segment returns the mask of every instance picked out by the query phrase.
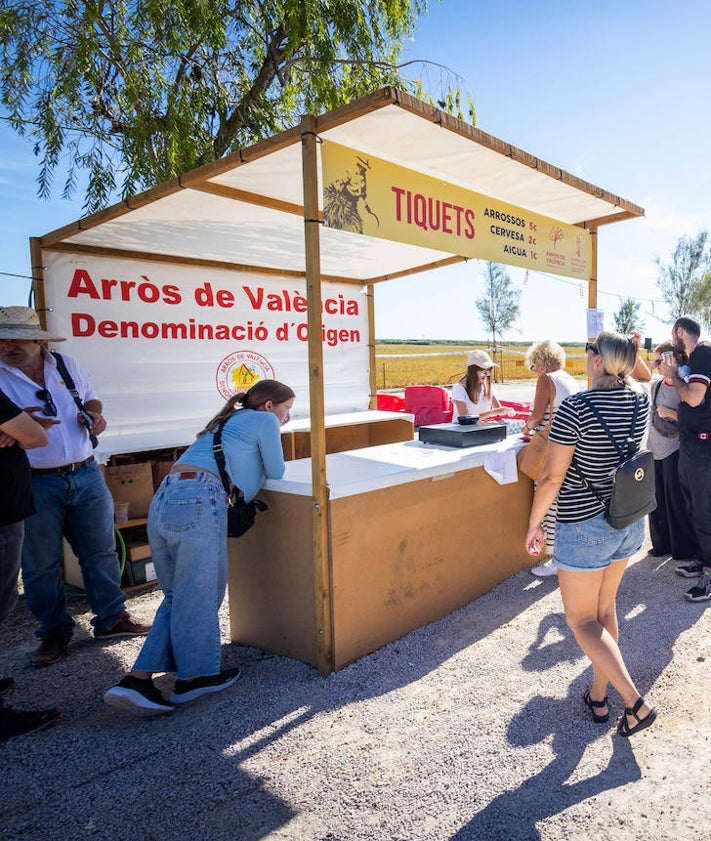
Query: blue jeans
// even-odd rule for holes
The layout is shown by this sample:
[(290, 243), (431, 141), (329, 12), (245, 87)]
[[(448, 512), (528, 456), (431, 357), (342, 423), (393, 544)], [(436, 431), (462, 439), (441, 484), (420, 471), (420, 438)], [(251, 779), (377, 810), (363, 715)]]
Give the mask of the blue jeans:
[(78, 559), (88, 600), (95, 617), (91, 623), (97, 631), (108, 631), (124, 610), (125, 596), (120, 587), (120, 567), (115, 548), (113, 516), (113, 500), (96, 463), (90, 463), (71, 473), (61, 474), (32, 474), (32, 489), (36, 513), (25, 520), (25, 534), (21, 567), (27, 605), (40, 624), (36, 632), (38, 638), (67, 637), (72, 636), (74, 623), (66, 609), (62, 537), (66, 538)]
[(613, 562), (628, 558), (640, 549), (644, 541), (645, 519), (640, 519), (623, 529), (615, 529), (607, 522), (604, 512), (592, 518), (579, 522), (557, 522), (556, 527), (554, 559), (555, 568), (578, 572), (594, 571), (606, 568)]
[(227, 511), (225, 503), (225, 492), (219, 479), (207, 473), (198, 473), (195, 479), (181, 479), (178, 473), (166, 476), (153, 499), (148, 515), (148, 534), (155, 571), (164, 596), (142, 649), (133, 667), (135, 671), (160, 672), (176, 672), (178, 679), (184, 680), (220, 673), (221, 645), (218, 612), (225, 595), (227, 580)]
[(0, 527), (0, 625), (4, 622), (13, 610), (18, 598), (18, 578), (24, 531), (24, 520)]

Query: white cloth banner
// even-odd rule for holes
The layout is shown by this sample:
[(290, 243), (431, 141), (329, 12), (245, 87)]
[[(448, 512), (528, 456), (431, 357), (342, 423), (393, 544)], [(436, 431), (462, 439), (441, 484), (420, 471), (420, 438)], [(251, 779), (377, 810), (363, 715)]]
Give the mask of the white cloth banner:
[[(187, 444), (233, 392), (247, 389), (256, 379), (275, 378), (291, 386), (296, 394), (294, 418), (309, 416), (306, 284), (304, 280), (194, 266), (43, 251), (48, 330), (67, 339), (54, 348), (78, 359), (103, 402), (109, 428), (101, 437), (97, 456)], [(322, 283), (322, 329), (325, 405), (328, 414), (362, 411), (368, 408), (369, 378), (367, 300), (357, 285)]]

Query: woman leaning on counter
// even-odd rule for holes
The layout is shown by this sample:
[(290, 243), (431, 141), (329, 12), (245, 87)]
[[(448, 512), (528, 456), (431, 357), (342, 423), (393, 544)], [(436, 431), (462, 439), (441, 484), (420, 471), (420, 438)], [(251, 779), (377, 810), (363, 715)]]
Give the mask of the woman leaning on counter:
[[(171, 713), (174, 707), (226, 689), (239, 678), (240, 668), (221, 669), (221, 644), (218, 612), (226, 591), (228, 563), (227, 534), (227, 504), (213, 448), (216, 431), (220, 428), (226, 472), (234, 485), (241, 489), (246, 502), (253, 500), (267, 478), (280, 479), (285, 468), (279, 427), (287, 423), (294, 400), (293, 389), (275, 380), (260, 380), (245, 392), (234, 394), (198, 435), (163, 480), (152, 501), (148, 516), (148, 536), (158, 581), (165, 595), (132, 670), (103, 696), (106, 704), (131, 710), (142, 715)], [(176, 672), (176, 679), (171, 697), (167, 701), (152, 680), (154, 673)]]
[(639, 550), (645, 537), (644, 517), (623, 529), (616, 530), (606, 521), (604, 504), (589, 486), (595, 487), (604, 500), (612, 493), (612, 473), (619, 463), (618, 451), (590, 406), (595, 408), (615, 436), (623, 440), (631, 433), (638, 447), (644, 435), (649, 411), (649, 397), (632, 376), (637, 357), (637, 347), (630, 339), (613, 332), (602, 332), (594, 342), (586, 345), (586, 372), (592, 388), (567, 397), (561, 404), (552, 422), (548, 455), (534, 495), (525, 547), (530, 554), (538, 554), (544, 538), (542, 520), (557, 494), (558, 504), (554, 558), (567, 623), (593, 667), (593, 681), (583, 698), (596, 724), (609, 720), (607, 689), (610, 682), (622, 697), (625, 707), (616, 731), (625, 738), (653, 724), (657, 713), (641, 696), (629, 674), (618, 645), (616, 595), (630, 555)]

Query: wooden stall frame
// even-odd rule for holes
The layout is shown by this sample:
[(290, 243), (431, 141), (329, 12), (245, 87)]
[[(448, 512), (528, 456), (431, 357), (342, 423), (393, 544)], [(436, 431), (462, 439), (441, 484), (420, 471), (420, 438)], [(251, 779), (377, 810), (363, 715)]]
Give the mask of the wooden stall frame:
[[(321, 283), (329, 280), (365, 287), (367, 304), (370, 406), (375, 406), (376, 382), (374, 326), (374, 284), (467, 260), (458, 254), (443, 257), (441, 252), (417, 263), (369, 277), (342, 276), (334, 272), (322, 274), (318, 144), (323, 133), (344, 127), (351, 121), (393, 106), (432, 124), (447, 135), (466, 140), (501, 157), (501, 168), (512, 164), (586, 196), (586, 207), (594, 217), (573, 223), (591, 232), (592, 252), (587, 304), (591, 310), (597, 307), (597, 227), (644, 215), (644, 209), (562, 170), (404, 92), (388, 87), (320, 116), (306, 115), (299, 126), (222, 158), (41, 237), (30, 238), (34, 298), (43, 326), (47, 327), (42, 251), (47, 250), (130, 259), (140, 259), (306, 279), (307, 301), (311, 468), (312, 472), (312, 535), (314, 555), (314, 588), (319, 672), (326, 674), (333, 670), (332, 548), (329, 541), (329, 493), (326, 464), (323, 351), (320, 334)], [(157, 246), (152, 250), (138, 237), (123, 248), (101, 247), (81, 239), (89, 231), (184, 190), (191, 190), (303, 217), (305, 254), (303, 269), (276, 265), (263, 266), (217, 259), (204, 259), (198, 254), (176, 256)], [(217, 183), (216, 179), (271, 154), (297, 145), (302, 145), (303, 205), (255, 192)]]

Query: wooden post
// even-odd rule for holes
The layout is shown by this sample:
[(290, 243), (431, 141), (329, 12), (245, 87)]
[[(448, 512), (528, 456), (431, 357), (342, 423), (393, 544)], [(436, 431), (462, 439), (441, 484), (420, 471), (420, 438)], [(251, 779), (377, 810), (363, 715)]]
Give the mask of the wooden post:
[(317, 666), (320, 674), (327, 675), (333, 671), (332, 592), (330, 547), (328, 537), (329, 530), (328, 493), (326, 470), (325, 411), (323, 372), (323, 350), (321, 338), (322, 308), (320, 277), (320, 229), (318, 202), (318, 161), (315, 117), (309, 115), (302, 118), (301, 126), (305, 240), (305, 263), (307, 298), (311, 470), (312, 478), (312, 526), (314, 573), (314, 604), (317, 635)]
[(368, 325), (368, 342), (369, 364), (369, 386), (370, 392), (369, 409), (377, 409), (377, 377), (375, 347), (375, 324), (374, 301), (374, 285), (368, 284), (366, 288), (367, 317)]
[[(590, 276), (588, 284), (588, 308), (592, 310), (597, 309), (597, 286), (598, 280), (597, 276), (598, 270), (598, 231), (596, 228), (591, 230), (591, 267)], [(597, 337), (593, 336), (587, 338), (592, 341)]]
[(47, 330), (46, 314), (46, 304), (44, 288), (44, 269), (41, 262), (41, 250), (39, 237), (31, 237), (29, 241), (30, 247), (31, 268), (32, 276), (32, 288), (34, 309), (38, 312), (41, 325), (43, 329)]
[[(591, 310), (597, 310), (598, 256), (598, 229), (595, 228), (591, 230), (591, 260), (590, 277), (588, 283), (588, 308)], [(597, 336), (588, 336), (588, 341), (594, 341)], [(590, 388), (591, 384), (590, 378), (588, 377), (587, 387)]]

